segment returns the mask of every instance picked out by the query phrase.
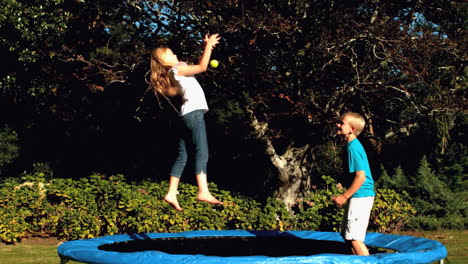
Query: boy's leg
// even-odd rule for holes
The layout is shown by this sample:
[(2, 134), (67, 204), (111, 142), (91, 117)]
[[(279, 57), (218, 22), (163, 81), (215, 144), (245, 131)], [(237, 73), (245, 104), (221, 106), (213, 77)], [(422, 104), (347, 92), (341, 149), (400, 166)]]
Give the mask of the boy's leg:
[(348, 200), (348, 202), (345, 213), (344, 228), (344, 232), (342, 233), (345, 239), (351, 246), (354, 254), (366, 256), (370, 254), (364, 242), (370, 215), (374, 199), (374, 197), (364, 197), (362, 198), (352, 198)]
[(351, 240), (351, 243), (354, 254), (362, 256), (368, 256), (369, 254), (368, 248), (367, 247), (364, 243), (364, 242), (356, 240)]
[(180, 180), (180, 178), (173, 176), (170, 177), (168, 192), (164, 198), (164, 200), (167, 202), (172, 206), (178, 211), (182, 211), (182, 209), (179, 204), (177, 198), (177, 190)]

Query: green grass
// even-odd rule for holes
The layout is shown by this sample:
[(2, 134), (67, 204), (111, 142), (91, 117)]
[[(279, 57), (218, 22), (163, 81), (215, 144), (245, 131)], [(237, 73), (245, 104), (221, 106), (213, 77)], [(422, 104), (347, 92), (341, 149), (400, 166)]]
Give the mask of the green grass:
[[(16, 245), (0, 245), (0, 255), (1, 263), (6, 264), (60, 264), (60, 259), (57, 253), (57, 246), (37, 245), (28, 245), (18, 244)], [(67, 264), (75, 264), (80, 262), (69, 261)]]
[[(49, 264), (60, 263), (60, 258), (58, 257), (56, 245), (39, 245), (30, 242), (28, 243), (19, 243), (15, 245), (10, 245), (0, 244), (0, 258), (2, 264)], [(408, 235), (422, 237), (436, 240), (442, 243), (447, 247), (448, 253), (448, 257), (444, 263), (453, 264), (464, 264), (468, 263), (468, 244), (467, 240), (468, 236), (468, 231), (448, 230), (450, 231), (432, 231), (410, 232), (402, 232), (401, 235)], [(76, 264), (81, 262), (70, 261), (66, 264)]]
[[(448, 252), (448, 256), (443, 263), (454, 264), (468, 264), (468, 230), (461, 231), (459, 230), (445, 230), (443, 231), (425, 231), (403, 232), (402, 235), (408, 235), (426, 238), (439, 241), (446, 246)], [(433, 263), (438, 263), (437, 261)]]

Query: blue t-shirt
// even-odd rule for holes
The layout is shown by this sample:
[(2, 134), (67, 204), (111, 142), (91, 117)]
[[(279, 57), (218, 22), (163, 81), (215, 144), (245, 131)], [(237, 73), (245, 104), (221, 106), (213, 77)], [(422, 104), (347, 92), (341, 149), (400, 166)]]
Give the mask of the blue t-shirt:
[(358, 171), (364, 171), (366, 179), (362, 185), (352, 196), (356, 198), (361, 197), (375, 196), (374, 187), (374, 183), (366, 153), (360, 141), (356, 138), (347, 144), (348, 155), (349, 173), (354, 173)]

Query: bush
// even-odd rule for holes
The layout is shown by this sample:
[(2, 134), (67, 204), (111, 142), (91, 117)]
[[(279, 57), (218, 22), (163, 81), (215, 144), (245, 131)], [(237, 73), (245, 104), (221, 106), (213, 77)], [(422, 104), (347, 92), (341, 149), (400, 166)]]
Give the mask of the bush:
[[(467, 225), (466, 215), (467, 205), (464, 197), (466, 196), (464, 192), (453, 192), (449, 185), (451, 182), (441, 175), (437, 175), (430, 167), (429, 163), (424, 156), (420, 163), (417, 173), (413, 175), (405, 176), (401, 168), (397, 168), (395, 175), (391, 176), (385, 173), (378, 181), (379, 186), (384, 186), (392, 189), (399, 190), (403, 193), (410, 193), (411, 197), (407, 196), (407, 201), (415, 208), (415, 213), (408, 220), (407, 226), (412, 229), (435, 230), (443, 228), (450, 229), (464, 229)], [(454, 166), (452, 169), (458, 167)]]
[[(339, 231), (341, 227), (341, 223), (344, 216), (344, 208), (338, 208), (331, 199), (343, 193), (344, 189), (329, 176), (323, 176), (322, 178), (326, 183), (327, 188), (323, 189), (316, 189), (310, 193), (307, 197), (297, 203), (295, 207), (296, 217), (296, 229), (301, 230)], [(373, 207), (369, 223), (369, 230), (386, 233), (396, 232), (408, 223), (411, 217), (415, 212), (412, 206), (407, 202), (408, 194), (404, 192), (400, 194), (393, 190), (389, 189), (377, 189)]]
[(25, 221), (25, 218), (23, 214), (23, 210), (19, 210), (14, 200), (15, 195), (12, 191), (14, 187), (17, 182), (13, 181), (4, 183), (4, 187), (0, 189), (0, 219), (2, 219), (0, 222), (0, 241), (8, 243), (14, 243), (20, 238), (24, 236), (29, 227)]
[[(162, 200), (169, 182), (154, 183), (146, 182), (128, 184), (122, 175), (107, 176), (95, 174), (79, 180), (65, 179), (53, 179), (46, 181), (42, 172), (22, 175), (23, 182), (16, 180), (6, 181), (0, 187), (0, 216), (4, 219), (0, 225), (0, 240), (6, 242), (15, 242), (29, 234), (44, 236), (54, 236), (64, 239), (84, 239), (119, 233), (165, 232), (176, 232), (196, 230), (223, 230), (232, 229), (255, 230), (307, 230), (338, 231), (343, 217), (343, 209), (336, 207), (332, 202), (332, 197), (343, 192), (331, 177), (322, 177), (327, 184), (326, 189), (315, 189), (304, 199), (298, 202), (294, 208), (294, 213), (288, 212), (283, 202), (270, 197), (263, 205), (250, 198), (219, 189), (215, 184), (210, 183), (210, 189), (213, 194), (225, 203), (220, 207), (196, 201), (196, 196), (198, 191), (197, 187), (189, 184), (181, 183), (179, 187), (179, 201), (184, 209), (181, 213)], [(403, 225), (410, 209), (394, 191), (384, 190), (382, 196), (377, 195), (376, 204), (377, 211), (371, 221), (375, 221), (373, 227), (379, 230), (390, 231)]]
[(2, 220), (0, 223), (0, 240), (9, 243), (14, 243), (20, 238), (26, 235), (27, 231), (34, 229), (37, 229), (38, 219), (42, 213), (43, 203), (43, 192), (39, 191), (40, 189), (38, 185), (34, 183), (28, 182), (21, 184), (17, 181), (13, 180), (4, 182), (4, 187), (0, 189), (0, 217)]
[(299, 201), (293, 209), (296, 215), (296, 222), (295, 229), (300, 230), (311, 230), (334, 231), (338, 231), (340, 227), (344, 212), (343, 208), (338, 208), (332, 201), (333, 197), (343, 193), (343, 189), (341, 185), (337, 185), (334, 179), (329, 176), (322, 176), (322, 179), (325, 184), (325, 188), (321, 189), (316, 188), (303, 199)]
[(281, 230), (284, 223), (288, 223), (288, 214), (282, 202), (272, 200), (263, 208), (254, 200), (217, 189), (216, 185), (210, 183), (211, 192), (224, 202), (224, 206), (214, 206), (196, 201), (197, 186), (181, 183), (179, 189), (179, 201), (184, 209), (183, 213), (176, 211), (162, 199), (168, 184), (167, 182), (157, 183), (144, 182), (139, 184), (127, 184), (122, 175), (109, 176), (93, 175), (79, 180), (63, 179), (53, 179), (44, 184), (42, 174), (36, 173), (23, 175), (23, 183), (16, 181), (9, 184), (5, 183), (0, 190), (0, 215), (9, 215), (0, 227), (1, 240), (5, 242), (15, 242), (29, 233), (40, 235), (50, 235), (65, 239), (83, 239), (119, 233), (148, 232), (174, 232), (209, 229), (213, 230), (228, 229), (254, 229), (263, 228), (273, 230)]
[(258, 224), (256, 229), (263, 230), (272, 230), (283, 231), (289, 228), (292, 224), (292, 215), (286, 210), (286, 205), (281, 201), (271, 197), (267, 199), (267, 202), (263, 209), (259, 214), (258, 219)]
[(18, 136), (16, 132), (12, 130), (7, 127), (6, 127), (0, 130), (0, 175), (1, 173), (1, 169), (5, 167), (7, 165), (13, 162), (14, 159), (19, 156), (20, 148), (18, 144), (17, 145), (18, 140)]
[(0, 208), (0, 216), (2, 220), (0, 223), (0, 241), (8, 243), (13, 243), (17, 241), (21, 238), (25, 236), (28, 226), (23, 216), (18, 212), (10, 208), (4, 209), (6, 208)]
[(397, 232), (403, 228), (410, 220), (411, 218), (416, 212), (412, 206), (408, 201), (410, 196), (404, 191), (400, 194), (391, 189), (377, 189), (376, 195), (370, 219), (369, 229), (382, 233), (392, 233)]

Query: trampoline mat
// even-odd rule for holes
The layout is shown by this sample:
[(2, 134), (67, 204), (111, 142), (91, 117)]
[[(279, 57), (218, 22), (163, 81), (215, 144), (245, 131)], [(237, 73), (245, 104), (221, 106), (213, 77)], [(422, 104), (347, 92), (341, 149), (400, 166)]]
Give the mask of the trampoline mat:
[[(98, 250), (124, 252), (153, 251), (161, 251), (170, 254), (187, 254), (191, 255), (200, 254), (208, 256), (219, 256), (223, 257), (234, 256), (249, 256), (260, 255), (272, 257), (295, 256), (305, 256), (328, 253), (337, 254), (351, 254), (349, 247), (343, 242), (330, 241), (307, 239), (303, 239), (295, 237), (256, 237), (226, 236), (222, 237), (216, 236), (209, 236), (205, 237), (185, 237), (159, 238), (129, 241), (119, 242), (99, 246)], [(372, 248), (372, 252), (377, 252), (377, 248)]]

